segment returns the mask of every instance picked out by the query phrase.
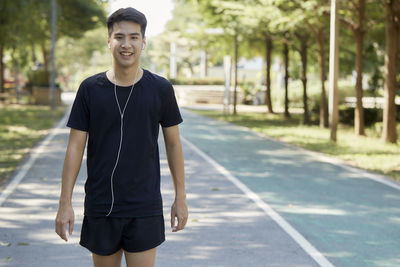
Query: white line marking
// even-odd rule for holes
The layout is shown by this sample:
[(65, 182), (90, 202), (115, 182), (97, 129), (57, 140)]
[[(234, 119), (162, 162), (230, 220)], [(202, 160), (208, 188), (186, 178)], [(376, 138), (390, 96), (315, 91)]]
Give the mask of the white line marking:
[(290, 236), (302, 247), (304, 251), (312, 257), (320, 266), (327, 267), (333, 267), (334, 265), (327, 260), (324, 256), (295, 229), (282, 217), (260, 198), (257, 194), (252, 191), (244, 184), (234, 176), (226, 169), (202, 151), (189, 141), (182, 136), (181, 138), (189, 147), (217, 169), (217, 171), (223, 175), (243, 192), (247, 197), (253, 201), (287, 233)]
[(376, 182), (380, 183), (398, 190), (400, 190), (400, 183), (391, 179), (391, 178), (385, 176), (381, 174), (376, 173), (353, 166), (343, 160), (326, 155), (320, 152), (311, 151), (295, 145), (281, 141), (262, 133), (254, 131), (246, 127), (227, 122), (218, 120), (218, 122), (224, 123), (230, 127), (234, 127), (256, 135), (262, 138), (267, 139), (273, 142), (276, 142), (284, 146), (298, 150), (303, 152), (309, 155), (322, 162), (324, 162), (339, 166), (347, 170), (361, 175)]
[(45, 137), (38, 146), (31, 151), (28, 161), (23, 164), (21, 168), (11, 181), (3, 191), (0, 196), (0, 208), (3, 203), (16, 188), (20, 182), (24, 179), (26, 175), (34, 163), (43, 151), (44, 149), (55, 136), (57, 134), (57, 130), (65, 125), (67, 119), (69, 114), (69, 109), (67, 109), (62, 119), (58, 123), (55, 127), (50, 130), (50, 134)]

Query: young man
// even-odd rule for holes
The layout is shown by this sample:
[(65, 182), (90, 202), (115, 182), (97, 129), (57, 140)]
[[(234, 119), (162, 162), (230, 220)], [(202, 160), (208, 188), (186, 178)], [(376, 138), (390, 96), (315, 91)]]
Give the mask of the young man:
[(120, 266), (123, 252), (128, 266), (154, 266), (156, 247), (164, 241), (164, 223), (160, 190), (160, 169), (158, 143), (159, 125), (162, 126), (168, 161), (175, 188), (175, 200), (171, 209), (171, 225), (173, 233), (185, 227), (188, 216), (184, 180), (184, 164), (178, 126), (182, 121), (171, 84), (167, 80), (148, 71), (140, 68), (140, 54), (146, 43), (145, 32), (147, 22), (145, 16), (134, 8), (125, 8), (114, 12), (107, 20), (109, 36), (107, 42), (113, 58), (112, 70), (92, 76), (82, 82), (73, 105), (67, 126), (71, 128), (62, 177), (62, 185), (59, 206), (55, 226), (57, 234), (67, 242), (66, 227), (71, 236), (74, 223), (74, 213), (71, 203), (73, 189), (80, 167), (88, 135), (87, 162), (87, 180), (85, 186), (85, 216), (83, 221), (80, 244), (90, 250), (93, 254), (94, 266)]

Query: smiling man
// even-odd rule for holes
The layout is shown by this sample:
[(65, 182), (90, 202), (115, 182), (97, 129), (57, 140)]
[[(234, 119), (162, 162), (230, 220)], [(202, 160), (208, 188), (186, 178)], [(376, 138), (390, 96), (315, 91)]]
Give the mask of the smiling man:
[(82, 227), (80, 244), (92, 252), (95, 267), (104, 266), (111, 267), (120, 265), (123, 253), (128, 266), (154, 266), (156, 249), (165, 239), (164, 231), (164, 222), (160, 189), (160, 168), (158, 144), (159, 125), (161, 125), (164, 137), (168, 161), (175, 190), (175, 200), (171, 208), (171, 226), (173, 232), (180, 231), (185, 227), (188, 216), (184, 178), (184, 164), (178, 126), (182, 121), (172, 86), (167, 80), (140, 67), (140, 55), (146, 44), (145, 32), (147, 23), (145, 16), (134, 8), (124, 8), (112, 13), (107, 20), (108, 32), (108, 46), (113, 57), (112, 69), (92, 76), (82, 82), (73, 105), (67, 126), (71, 128), (62, 176), (61, 194), (55, 226), (57, 234), (67, 242), (67, 231), (72, 234), (74, 222), (74, 213), (71, 202), (72, 193), (81, 164), (87, 139), (87, 178), (85, 186), (85, 214)]

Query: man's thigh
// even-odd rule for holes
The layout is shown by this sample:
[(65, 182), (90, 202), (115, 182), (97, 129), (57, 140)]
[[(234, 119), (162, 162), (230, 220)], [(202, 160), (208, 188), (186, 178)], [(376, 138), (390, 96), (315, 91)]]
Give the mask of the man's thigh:
[(121, 267), (122, 251), (123, 253), (122, 249), (117, 252), (111, 255), (107, 256), (98, 255), (93, 253), (92, 255), (94, 267)]
[(127, 263), (127, 267), (138, 267), (136, 266), (145, 267), (154, 267), (155, 261), (156, 252), (156, 248), (155, 248), (140, 252), (130, 252), (124, 251), (126, 263)]

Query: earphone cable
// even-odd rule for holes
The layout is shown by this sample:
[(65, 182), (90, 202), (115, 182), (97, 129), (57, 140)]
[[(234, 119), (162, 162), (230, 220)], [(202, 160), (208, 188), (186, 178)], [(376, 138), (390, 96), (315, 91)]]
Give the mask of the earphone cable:
[(123, 138), (123, 120), (125, 111), (135, 85), (135, 81), (139, 70), (139, 67), (138, 67), (131, 89), (123, 109), (122, 111), (119, 103), (117, 93), (116, 86), (117, 80), (116, 82), (115, 72), (114, 75), (114, 94), (117, 104), (121, 119), (120, 136), (120, 140), (118, 152), (115, 164), (110, 178), (111, 190), (111, 206), (109, 211), (107, 215), (106, 214), (107, 218), (111, 213), (113, 209), (114, 205), (115, 198), (114, 195), (114, 185), (113, 187), (114, 174), (117, 167), (119, 161)]

